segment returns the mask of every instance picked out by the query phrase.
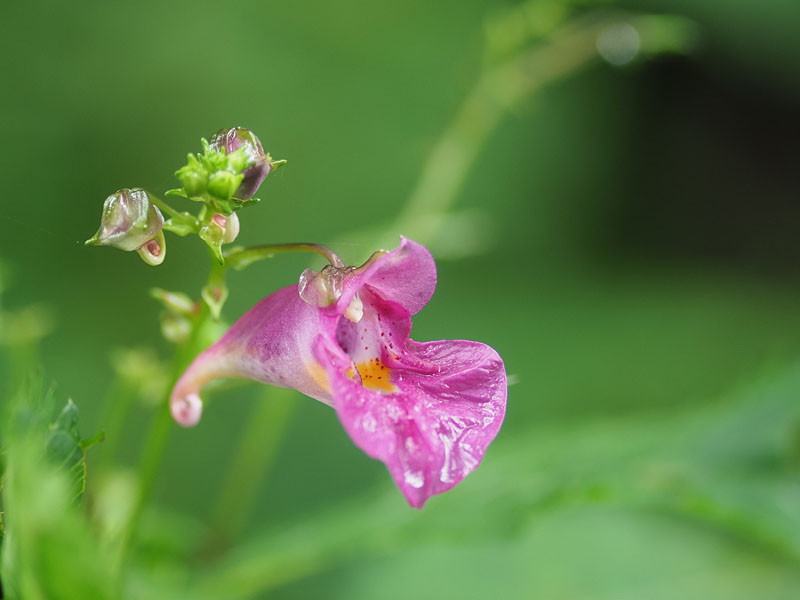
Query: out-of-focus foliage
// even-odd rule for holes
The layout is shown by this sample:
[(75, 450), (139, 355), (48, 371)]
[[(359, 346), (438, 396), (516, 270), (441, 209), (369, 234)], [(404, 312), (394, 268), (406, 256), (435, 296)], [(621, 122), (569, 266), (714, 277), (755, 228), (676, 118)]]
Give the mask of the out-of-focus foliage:
[(50, 599), (83, 597), (100, 599), (113, 597), (109, 555), (97, 542), (88, 523), (78, 507), (85, 483), (86, 471), (85, 452), (96, 440), (80, 441), (77, 408), (69, 399), (61, 411), (56, 410), (53, 393), (34, 383), (24, 389), (5, 406), (2, 425), (4, 459), (3, 486), (4, 533), (2, 547), (2, 568), (4, 592), (10, 598)]
[[(474, 598), (500, 592), (504, 597), (691, 598), (786, 598), (800, 585), (800, 506), (796, 501), (796, 478), (800, 470), (800, 413), (796, 400), (800, 369), (772, 373), (753, 386), (704, 409), (584, 421), (571, 426), (534, 426), (492, 451), (491, 465), (457, 491), (456, 503), (439, 503), (420, 515), (406, 510), (389, 495), (360, 498), (346, 506), (269, 531), (232, 553), (219, 569), (196, 581), (196, 594), (211, 598), (240, 591), (239, 597), (259, 597), (257, 592), (320, 570), (336, 569), (336, 579), (325, 579), (331, 598), (405, 598), (411, 588), (424, 597), (448, 596)], [(404, 581), (406, 573), (415, 573), (413, 581)]]

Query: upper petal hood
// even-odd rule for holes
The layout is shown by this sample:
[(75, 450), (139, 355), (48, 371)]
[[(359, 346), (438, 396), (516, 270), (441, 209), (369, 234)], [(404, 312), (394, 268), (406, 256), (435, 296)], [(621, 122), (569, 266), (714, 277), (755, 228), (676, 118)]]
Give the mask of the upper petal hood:
[(429, 251), (423, 246), (402, 236), (401, 243), (397, 248), (381, 255), (363, 270), (346, 279), (342, 296), (331, 308), (337, 314), (343, 314), (353, 298), (364, 285), (369, 285), (381, 296), (400, 304), (412, 315), (418, 313), (430, 300), (435, 290), (437, 279), (435, 262)]

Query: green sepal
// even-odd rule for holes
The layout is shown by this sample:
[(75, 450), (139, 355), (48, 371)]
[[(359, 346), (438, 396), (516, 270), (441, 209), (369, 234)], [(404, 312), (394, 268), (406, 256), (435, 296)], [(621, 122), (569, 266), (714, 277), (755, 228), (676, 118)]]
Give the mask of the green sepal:
[(287, 164), (288, 161), (284, 159), (273, 161), (268, 153), (267, 158), (270, 165), (270, 174), (274, 172), (283, 166)]
[(215, 200), (230, 201), (236, 191), (244, 178), (243, 174), (237, 174), (227, 170), (218, 170), (209, 176), (207, 187), (209, 193)]
[(256, 197), (252, 197), (244, 200), (235, 198), (233, 200), (234, 206), (235, 204), (234, 210), (245, 207), (257, 204), (262, 200)]
[(222, 213), (223, 215), (228, 216), (235, 210), (235, 199), (221, 200), (223, 199), (213, 199), (209, 201), (209, 205), (214, 212)]
[(91, 238), (87, 239), (84, 243), (85, 246), (97, 246), (101, 245), (100, 237), (102, 230), (102, 226)]
[(188, 220), (181, 222), (176, 222), (172, 219), (165, 221), (163, 229), (171, 232), (183, 237), (189, 234), (197, 232), (196, 220), (188, 211), (181, 214), (186, 216)]
[(220, 264), (224, 264), (224, 259), (221, 246), (222, 246), (224, 233), (221, 227), (211, 222), (202, 225), (198, 233), (199, 237), (208, 245), (215, 257)]
[(170, 190), (165, 195), (179, 196), (197, 202), (201, 202), (216, 212), (229, 216), (234, 210), (242, 205), (233, 197), (244, 178), (243, 171), (251, 165), (243, 148), (226, 155), (225, 149), (217, 150), (211, 148), (207, 140), (201, 138), (202, 154), (188, 154), (186, 164), (174, 173), (182, 184), (181, 188)]
[(188, 198), (186, 191), (182, 188), (177, 188), (168, 190), (163, 194), (166, 196), (175, 196), (184, 198)]

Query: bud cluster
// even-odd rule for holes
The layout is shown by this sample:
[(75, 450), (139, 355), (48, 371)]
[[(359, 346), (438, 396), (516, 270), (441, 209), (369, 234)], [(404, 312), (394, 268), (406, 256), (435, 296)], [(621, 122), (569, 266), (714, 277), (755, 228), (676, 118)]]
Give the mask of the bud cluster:
[[(182, 236), (192, 233), (197, 234), (209, 247), (219, 262), (224, 262), (221, 245), (233, 241), (239, 233), (239, 220), (235, 211), (259, 201), (253, 196), (269, 173), (287, 162), (275, 161), (265, 152), (259, 139), (251, 130), (240, 127), (219, 130), (211, 138), (211, 143), (202, 138), (202, 153), (188, 155), (187, 163), (174, 173), (183, 187), (165, 192), (171, 196), (179, 196), (203, 204), (197, 215), (176, 211), (163, 201), (139, 188), (119, 190), (107, 198), (104, 205), (100, 229), (86, 244), (91, 245), (110, 245), (126, 251), (136, 251), (148, 264), (157, 265), (164, 261), (165, 241), (163, 231), (170, 231)], [(166, 222), (159, 207), (171, 217)]]
[(258, 201), (253, 196), (269, 173), (287, 161), (272, 161), (269, 154), (265, 153), (258, 137), (250, 130), (240, 127), (220, 130), (213, 135), (210, 142), (201, 139), (203, 154), (188, 154), (187, 164), (175, 173), (183, 187), (167, 193), (181, 196), (204, 203), (213, 211), (228, 216), (235, 210)]
[(170, 191), (168, 195), (178, 195), (206, 204), (215, 211), (230, 214), (234, 209), (234, 204), (233, 196), (244, 178), (242, 171), (247, 167), (248, 161), (245, 151), (236, 151), (229, 154), (218, 149), (213, 149), (205, 139), (202, 139), (203, 154), (189, 154), (187, 158), (187, 164), (174, 173), (183, 186), (179, 189)]

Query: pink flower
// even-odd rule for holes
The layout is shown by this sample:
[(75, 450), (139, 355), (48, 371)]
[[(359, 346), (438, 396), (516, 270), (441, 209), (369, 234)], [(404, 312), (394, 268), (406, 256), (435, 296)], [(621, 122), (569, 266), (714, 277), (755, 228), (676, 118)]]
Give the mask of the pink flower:
[(177, 382), (171, 397), (171, 412), (180, 425), (193, 426), (200, 419), (201, 405), (198, 393), (203, 384), (218, 377), (244, 377), (282, 387), (294, 388), (333, 407), (353, 442), (370, 456), (383, 461), (410, 504), (420, 509), (429, 497), (452, 488), (479, 465), (489, 443), (496, 437), (504, 417), (507, 393), (506, 375), (502, 359), (491, 347), (474, 341), (450, 340), (419, 343), (410, 339), (411, 319), (431, 299), (436, 283), (435, 263), (425, 247), (404, 238), (399, 247), (376, 258), (359, 269), (328, 267), (319, 275), (306, 270), (299, 285), (292, 285), (269, 295), (237, 321), (219, 341), (200, 355)]

